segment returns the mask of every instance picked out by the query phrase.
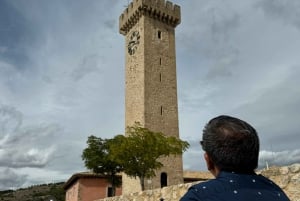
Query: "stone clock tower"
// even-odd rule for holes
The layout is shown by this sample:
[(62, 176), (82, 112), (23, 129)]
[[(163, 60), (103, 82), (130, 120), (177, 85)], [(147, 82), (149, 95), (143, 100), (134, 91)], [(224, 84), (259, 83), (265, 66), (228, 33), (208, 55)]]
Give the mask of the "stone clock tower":
[[(132, 126), (136, 121), (141, 123), (141, 125), (153, 131), (164, 133), (166, 135), (179, 137), (178, 118), (177, 93), (176, 65), (175, 44), (175, 28), (180, 22), (180, 7), (164, 0), (133, 0), (121, 15), (119, 19), (119, 32), (125, 36), (126, 74), (125, 122), (126, 126)], [(145, 182), (145, 188), (148, 189), (160, 188), (164, 186), (183, 183), (183, 177), (182, 156), (173, 156), (160, 159), (165, 166), (156, 172), (156, 177)], [(139, 182), (124, 175), (123, 178), (123, 194), (139, 191), (141, 190)]]

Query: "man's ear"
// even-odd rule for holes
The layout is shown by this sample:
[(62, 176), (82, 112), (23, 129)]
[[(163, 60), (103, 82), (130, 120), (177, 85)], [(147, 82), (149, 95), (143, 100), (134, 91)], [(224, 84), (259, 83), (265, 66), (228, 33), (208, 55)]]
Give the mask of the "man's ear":
[(210, 171), (214, 169), (214, 164), (211, 159), (209, 155), (205, 152), (204, 154), (205, 162), (206, 160), (207, 169)]
[(218, 168), (217, 168), (209, 155), (208, 155), (205, 151), (204, 156), (206, 162), (207, 168), (215, 177), (217, 176), (219, 172)]

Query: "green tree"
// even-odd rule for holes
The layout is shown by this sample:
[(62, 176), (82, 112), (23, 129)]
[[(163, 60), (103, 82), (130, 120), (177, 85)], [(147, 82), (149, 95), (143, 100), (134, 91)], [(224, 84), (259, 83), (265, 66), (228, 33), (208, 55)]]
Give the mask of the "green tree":
[(88, 147), (84, 149), (82, 154), (82, 158), (84, 161), (86, 168), (90, 169), (91, 170), (95, 173), (106, 175), (108, 179), (112, 186), (112, 191), (113, 197), (115, 194), (115, 188), (121, 184), (121, 179), (117, 175), (117, 173), (121, 172), (123, 169), (122, 165), (111, 157), (111, 150), (110, 148), (112, 143), (117, 143), (117, 141), (112, 139), (103, 139), (92, 135), (88, 137), (87, 143)]
[(146, 128), (141, 127), (139, 123), (137, 123), (131, 127), (127, 127), (127, 132), (128, 136), (119, 135), (114, 137), (113, 141), (116, 142), (111, 144), (111, 153), (115, 161), (119, 162), (124, 167), (124, 171), (128, 176), (136, 178), (138, 176), (142, 190), (146, 189), (145, 188), (144, 183), (146, 178), (150, 178), (155, 176), (155, 171), (163, 166), (163, 165), (158, 159), (162, 157), (181, 154), (186, 151), (189, 146), (188, 142), (179, 139), (175, 137), (171, 137), (167, 136), (160, 132), (154, 132)]

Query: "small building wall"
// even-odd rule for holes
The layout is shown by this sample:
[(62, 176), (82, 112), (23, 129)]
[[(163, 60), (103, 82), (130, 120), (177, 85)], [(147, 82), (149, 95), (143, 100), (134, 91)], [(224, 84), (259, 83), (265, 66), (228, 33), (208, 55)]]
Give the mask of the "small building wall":
[[(103, 198), (107, 197), (108, 186), (109, 188), (111, 186), (106, 179), (102, 178), (82, 178), (80, 182), (80, 197), (82, 201), (93, 201), (96, 199)], [(116, 191), (116, 195), (120, 195), (122, 194), (121, 189), (122, 188), (117, 188)]]
[(79, 182), (78, 181), (76, 182), (66, 190), (66, 201), (78, 201), (79, 186)]
[[(81, 173), (77, 173), (71, 176), (64, 186), (66, 193), (66, 201), (94, 201), (94, 200), (106, 198), (107, 196), (108, 187), (111, 186), (108, 182), (105, 176), (89, 172), (83, 172)], [(197, 181), (205, 181), (214, 177), (208, 172), (188, 171), (183, 172), (184, 179), (184, 183), (191, 183)], [(122, 185), (116, 189), (116, 196), (122, 195)], [(140, 187), (139, 183), (135, 184)], [(157, 191), (155, 190), (150, 192)], [(124, 180), (124, 174), (123, 177)]]
[[(66, 183), (64, 187), (64, 188), (66, 192), (66, 197), (65, 201), (93, 201), (97, 199), (102, 199), (107, 197), (108, 193), (108, 189), (112, 185), (108, 182), (106, 177), (92, 173), (77, 173), (72, 176)], [(118, 196), (122, 194), (122, 189), (123, 188), (120, 187), (116, 188), (116, 196)]]

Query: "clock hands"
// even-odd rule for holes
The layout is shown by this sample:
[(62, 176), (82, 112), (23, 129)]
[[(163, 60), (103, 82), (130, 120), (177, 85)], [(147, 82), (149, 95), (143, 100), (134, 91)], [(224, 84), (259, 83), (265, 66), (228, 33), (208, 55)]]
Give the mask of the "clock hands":
[(138, 31), (134, 31), (130, 37), (130, 39), (127, 46), (128, 48), (128, 53), (131, 55), (133, 55), (135, 52), (139, 43), (140, 36)]

